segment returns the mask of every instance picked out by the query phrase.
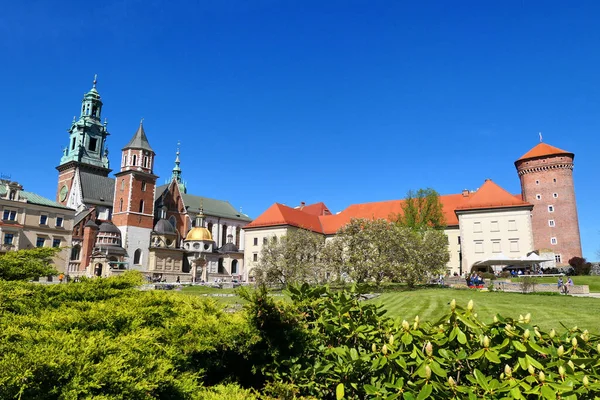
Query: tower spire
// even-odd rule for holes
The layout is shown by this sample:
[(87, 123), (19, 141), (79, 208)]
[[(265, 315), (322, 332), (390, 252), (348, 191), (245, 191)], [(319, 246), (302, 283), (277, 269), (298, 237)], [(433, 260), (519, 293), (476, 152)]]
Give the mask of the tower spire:
[(172, 171), (171, 181), (175, 180), (179, 186), (180, 190), (182, 193), (186, 193), (186, 187), (185, 183), (182, 179), (182, 173), (180, 165), (180, 143), (178, 140), (177, 144), (177, 148), (175, 161), (175, 165)]

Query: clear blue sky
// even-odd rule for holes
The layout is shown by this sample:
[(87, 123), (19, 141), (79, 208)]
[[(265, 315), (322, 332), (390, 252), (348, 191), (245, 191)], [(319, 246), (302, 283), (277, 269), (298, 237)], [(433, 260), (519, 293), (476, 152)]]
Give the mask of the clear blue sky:
[(291, 205), (323, 201), (336, 213), (352, 203), (404, 198), (407, 190), (430, 186), (443, 194), (456, 193), (464, 188), (475, 189), (488, 177), (515, 194), (521, 190), (513, 162), (537, 143), (540, 130), (545, 142), (576, 153), (574, 172), (584, 255), (596, 261), (600, 244), (598, 170), (600, 118), (600, 3), (555, 1), (313, 1), (305, 0), (133, 1), (109, 0), (98, 2), (5, 1), (0, 8), (0, 127), (2, 142), (0, 171), (36, 193), (55, 198), (57, 165), (68, 140), (67, 130), (95, 73), (99, 75), (98, 89), (104, 102), (103, 116), (109, 119), (111, 163), (117, 166), (121, 149), (134, 133), (142, 116), (150, 142), (158, 155), (155, 170), (162, 182), (169, 176), (178, 139), (182, 144), (182, 168), (190, 193), (228, 200), (254, 218), (275, 201)]

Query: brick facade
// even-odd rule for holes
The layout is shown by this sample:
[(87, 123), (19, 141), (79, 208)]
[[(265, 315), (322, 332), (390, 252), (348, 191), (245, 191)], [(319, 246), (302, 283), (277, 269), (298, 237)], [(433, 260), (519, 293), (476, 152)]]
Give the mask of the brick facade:
[[(153, 228), (154, 212), (154, 196), (156, 176), (140, 172), (126, 171), (115, 174), (116, 180), (112, 222), (117, 226), (133, 226), (151, 229)], [(141, 209), (142, 205), (143, 200), (143, 209)]]
[[(75, 177), (76, 169), (76, 165), (72, 165), (65, 168), (57, 168), (59, 171), (58, 182), (56, 196), (56, 202), (60, 203), (61, 205), (65, 206), (69, 198), (68, 194), (70, 194), (73, 181)], [(67, 190), (67, 196), (63, 199), (61, 199), (60, 191), (66, 184)]]
[[(553, 250), (556, 255), (560, 255), (560, 264), (566, 264), (570, 258), (577, 256), (581, 257), (582, 253), (575, 195), (572, 172), (573, 168), (573, 154), (563, 153), (518, 160), (515, 164), (520, 178), (523, 200), (535, 205), (532, 212), (532, 226), (535, 249), (542, 249), (547, 248)], [(552, 242), (555, 237), (556, 243)]]

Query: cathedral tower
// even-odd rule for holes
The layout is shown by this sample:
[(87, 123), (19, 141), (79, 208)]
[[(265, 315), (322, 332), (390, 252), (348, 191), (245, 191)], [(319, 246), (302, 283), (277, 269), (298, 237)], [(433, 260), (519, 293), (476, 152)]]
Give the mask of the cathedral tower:
[(101, 98), (96, 88), (97, 80), (95, 75), (92, 88), (83, 97), (81, 110), (79, 118), (74, 117), (69, 131), (69, 143), (63, 150), (63, 155), (57, 168), (59, 174), (56, 199), (60, 203), (66, 206), (75, 176), (78, 170), (105, 177), (110, 173), (108, 157), (108, 149), (106, 145), (106, 139), (109, 134), (106, 127), (106, 122), (101, 122), (102, 103)]
[(142, 270), (147, 266), (151, 233), (153, 228), (154, 210), (154, 195), (157, 176), (153, 174), (153, 167), (155, 154), (147, 140), (142, 121), (138, 129), (129, 143), (122, 149), (121, 166), (120, 172), (115, 174), (116, 179), (112, 221), (122, 232), (123, 245), (126, 249), (130, 268)]
[(557, 264), (567, 264), (571, 257), (582, 257), (582, 252), (572, 171), (573, 167), (574, 154), (541, 142), (515, 162), (521, 185), (523, 200), (535, 205), (532, 212), (532, 226), (535, 249), (550, 249), (554, 251)]

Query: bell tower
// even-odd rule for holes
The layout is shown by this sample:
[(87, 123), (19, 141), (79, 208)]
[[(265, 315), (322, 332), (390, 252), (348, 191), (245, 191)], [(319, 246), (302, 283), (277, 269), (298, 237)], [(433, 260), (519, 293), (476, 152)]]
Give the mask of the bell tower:
[(110, 173), (108, 157), (108, 149), (106, 145), (106, 139), (109, 134), (106, 121), (101, 123), (101, 115), (103, 104), (96, 88), (98, 76), (94, 76), (93, 87), (84, 95), (79, 118), (74, 117), (69, 130), (69, 141), (63, 152), (60, 163), (56, 168), (59, 172), (56, 201), (65, 205), (78, 169), (105, 177)]
[(124, 246), (127, 251), (127, 260), (131, 269), (147, 270), (151, 233), (153, 228), (154, 212), (154, 196), (157, 177), (153, 172), (153, 167), (155, 154), (150, 145), (145, 133), (142, 120), (135, 134), (128, 144), (122, 149), (121, 164), (120, 172), (115, 174), (116, 179), (112, 221), (121, 230)]
[(541, 142), (515, 162), (516, 168), (521, 182), (522, 196), (524, 200), (534, 205), (532, 212), (532, 227), (535, 249), (551, 249), (555, 254), (556, 264), (566, 265), (571, 257), (582, 257), (582, 252), (573, 178), (574, 154)]

